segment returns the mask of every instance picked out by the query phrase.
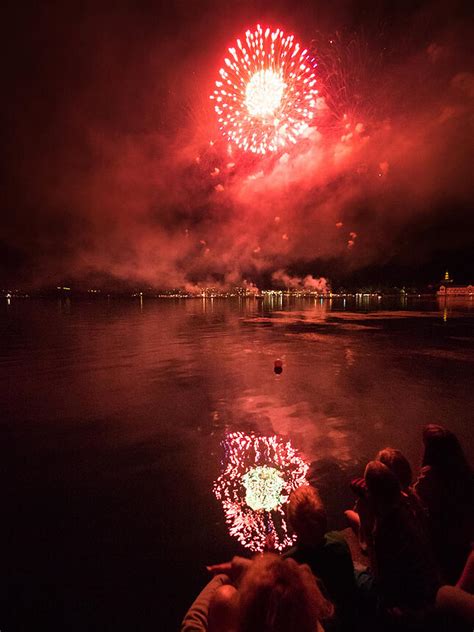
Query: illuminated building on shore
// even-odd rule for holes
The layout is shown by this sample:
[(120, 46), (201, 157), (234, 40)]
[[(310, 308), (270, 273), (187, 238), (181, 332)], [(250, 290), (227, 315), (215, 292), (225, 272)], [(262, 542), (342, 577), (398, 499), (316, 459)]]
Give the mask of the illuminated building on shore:
[(449, 277), (449, 273), (450, 272), (446, 271), (442, 282), (437, 293), (438, 296), (474, 296), (474, 285), (471, 284), (462, 286), (463, 285), (454, 285), (452, 278)]
[(437, 293), (438, 296), (474, 296), (474, 285), (470, 284), (465, 286), (460, 286), (456, 285), (448, 286), (441, 285)]

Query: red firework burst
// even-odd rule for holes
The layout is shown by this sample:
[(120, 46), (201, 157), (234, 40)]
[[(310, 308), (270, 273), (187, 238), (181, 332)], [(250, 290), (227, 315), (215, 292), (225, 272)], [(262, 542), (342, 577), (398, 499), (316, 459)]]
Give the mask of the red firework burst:
[(231, 141), (244, 150), (259, 154), (276, 151), (296, 141), (310, 125), (316, 113), (318, 91), (316, 87), (317, 81), (314, 71), (316, 63), (307, 50), (302, 48), (292, 35), (285, 35), (281, 28), (274, 31), (257, 25), (255, 31), (246, 31), (244, 41), (237, 39), (235, 46), (228, 49), (230, 56), (225, 58), (216, 87), (210, 98), (215, 101), (215, 108), (222, 133)]

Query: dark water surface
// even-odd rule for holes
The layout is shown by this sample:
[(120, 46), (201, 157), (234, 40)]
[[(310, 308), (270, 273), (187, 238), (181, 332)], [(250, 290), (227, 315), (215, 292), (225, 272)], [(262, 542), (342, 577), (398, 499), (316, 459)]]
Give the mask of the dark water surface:
[[(471, 460), (474, 453), (474, 300), (451, 303), (415, 302), (398, 303), (301, 300), (293, 303), (266, 303), (259, 300), (105, 301), (92, 302), (15, 300), (0, 306), (1, 505), (0, 626), (2, 630), (173, 630), (205, 578), (204, 564), (219, 561), (240, 549), (227, 534), (221, 509), (211, 492), (212, 482), (220, 474), (221, 441), (227, 431), (249, 430), (286, 435), (311, 461), (337, 464), (342, 471), (354, 472), (380, 448), (390, 444), (403, 450), (416, 468), (421, 454), (420, 429), (427, 422), (442, 422), (459, 435)], [(346, 491), (334, 477), (333, 499), (345, 499)], [(283, 358), (284, 370), (280, 376), (273, 372), (274, 359)], [(333, 522), (337, 527), (341, 512), (333, 512)]]

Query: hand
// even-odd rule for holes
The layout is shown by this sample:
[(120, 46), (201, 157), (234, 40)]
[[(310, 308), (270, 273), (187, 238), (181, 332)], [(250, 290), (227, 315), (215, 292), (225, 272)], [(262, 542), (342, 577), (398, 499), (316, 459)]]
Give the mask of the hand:
[(226, 574), (230, 579), (234, 583), (239, 581), (244, 573), (250, 566), (252, 564), (252, 560), (236, 556), (229, 562), (208, 566), (206, 567), (208, 571), (214, 575), (221, 573)]

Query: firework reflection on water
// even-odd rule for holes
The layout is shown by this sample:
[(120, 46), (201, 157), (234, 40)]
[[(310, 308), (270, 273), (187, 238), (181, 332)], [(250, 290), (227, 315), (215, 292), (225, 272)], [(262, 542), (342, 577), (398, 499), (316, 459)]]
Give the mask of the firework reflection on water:
[(253, 551), (263, 551), (271, 540), (271, 547), (279, 551), (293, 544), (294, 538), (288, 532), (284, 507), (292, 490), (307, 483), (306, 476), (309, 467), (289, 442), (278, 436), (261, 436), (236, 432), (227, 435), (222, 443), (224, 450), (223, 471), (214, 484), (213, 490), (217, 499), (221, 501), (230, 535), (235, 536), (243, 546)]

